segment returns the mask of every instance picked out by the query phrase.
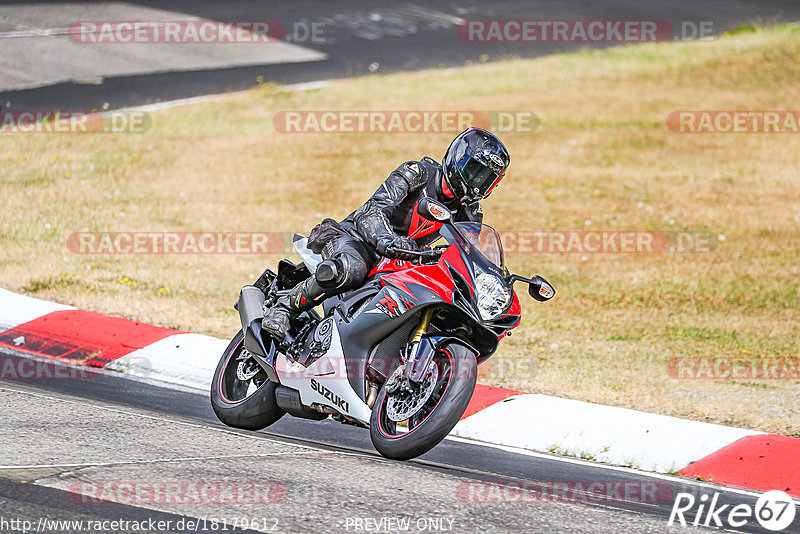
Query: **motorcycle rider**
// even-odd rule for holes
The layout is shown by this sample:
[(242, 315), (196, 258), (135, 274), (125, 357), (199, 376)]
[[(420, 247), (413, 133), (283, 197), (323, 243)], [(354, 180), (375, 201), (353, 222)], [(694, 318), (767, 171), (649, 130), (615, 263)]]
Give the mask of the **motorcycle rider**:
[(441, 165), (428, 156), (419, 161), (407, 161), (394, 170), (368, 201), (339, 223), (327, 218), (312, 230), (306, 246), (323, 258), (314, 275), (294, 287), (271, 307), (262, 321), (262, 328), (279, 340), (283, 339), (293, 318), (330, 297), (360, 286), (382, 256), (402, 260), (413, 260), (415, 256), (404, 251), (417, 251), (437, 238), (432, 227), (421, 222), (415, 208), (422, 198), (431, 197), (446, 205), (453, 213), (453, 221), (481, 222), (483, 217), (479, 201), (487, 197), (503, 177), (510, 162), (508, 151), (496, 135), (472, 126), (457, 136), (448, 147)]

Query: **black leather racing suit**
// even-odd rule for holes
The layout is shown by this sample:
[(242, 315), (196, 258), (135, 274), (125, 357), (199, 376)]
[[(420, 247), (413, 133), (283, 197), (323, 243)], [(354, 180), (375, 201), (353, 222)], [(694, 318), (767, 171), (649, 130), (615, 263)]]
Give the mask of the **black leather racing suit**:
[(441, 165), (427, 156), (420, 161), (407, 161), (394, 170), (368, 201), (338, 224), (330, 220), (327, 229), (321, 232), (316, 227), (309, 237), (309, 247), (320, 252), (324, 260), (332, 260), (335, 264), (334, 269), (318, 269), (316, 275), (292, 290), (290, 301), (292, 308), (297, 311), (309, 308), (327, 298), (362, 285), (369, 271), (376, 265), (380, 258), (376, 248), (380, 239), (401, 236), (410, 236), (421, 246), (428, 244), (436, 239), (436, 233), (414, 238), (414, 232), (408, 233), (416, 221), (416, 205), (422, 198), (431, 197), (447, 205), (453, 212), (453, 220), (481, 222), (483, 217), (480, 205), (476, 203), (464, 206), (453, 196), (449, 196), (442, 190), (443, 172)]
[[(454, 212), (454, 221), (482, 221), (482, 212), (478, 203), (463, 207), (455, 197), (445, 195), (442, 190), (443, 168), (428, 156), (419, 161), (407, 161), (394, 170), (368, 201), (342, 221), (341, 226), (351, 231), (354, 227), (356, 236), (374, 247), (382, 237), (405, 236), (414, 237), (409, 231), (415, 214), (416, 205), (422, 198), (431, 197), (445, 204)], [(426, 239), (422, 237), (414, 239), (421, 245), (425, 245), (435, 240), (435, 235)]]

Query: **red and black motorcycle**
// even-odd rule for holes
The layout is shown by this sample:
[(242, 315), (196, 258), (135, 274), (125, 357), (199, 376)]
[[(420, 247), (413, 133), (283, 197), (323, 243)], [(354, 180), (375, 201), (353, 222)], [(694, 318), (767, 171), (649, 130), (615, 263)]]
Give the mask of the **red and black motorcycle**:
[(499, 341), (521, 322), (521, 308), (513, 286), (517, 281), (529, 284), (528, 293), (539, 302), (551, 299), (556, 291), (540, 276), (529, 278), (509, 274), (505, 266), (500, 238), (494, 228), (478, 223), (453, 223), (449, 209), (432, 199), (422, 199), (416, 213), (439, 234), (442, 243), (417, 253), (415, 262), (384, 259), (373, 270), (363, 286), (323, 302), (323, 317), (312, 309), (295, 319), (284, 342), (278, 343), (260, 329), (265, 307), (311, 274), (321, 259), (304, 247), (305, 239), (296, 236), (295, 247), (304, 262), (298, 265), (282, 259), (276, 274), (267, 269), (252, 286), (243, 287), (237, 306), (243, 328), (228, 345), (216, 369), (211, 389), (212, 406), (220, 420), (230, 426), (254, 430), (269, 426), (285, 414), (319, 421), (330, 416), (341, 422), (368, 427), (375, 449), (388, 458), (409, 459), (429, 451), (449, 433), (464, 413), (476, 384), (477, 366), (496, 351)]

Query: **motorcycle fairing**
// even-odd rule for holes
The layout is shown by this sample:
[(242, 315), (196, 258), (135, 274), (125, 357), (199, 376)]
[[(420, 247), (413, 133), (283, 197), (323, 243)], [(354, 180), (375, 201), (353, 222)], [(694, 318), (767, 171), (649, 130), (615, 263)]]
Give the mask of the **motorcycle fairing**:
[(498, 341), (509, 335), (512, 330), (521, 324), (521, 307), (518, 295), (514, 291), (512, 298), (512, 303), (508, 310), (500, 317), (500, 321), (512, 321), (510, 325), (498, 336)]
[(386, 285), (381, 291), (381, 297), (378, 301), (377, 308), (390, 317), (395, 317), (403, 314), (409, 311), (419, 304), (419, 300), (412, 295), (410, 291), (398, 291)]
[[(472, 247), (463, 252), (456, 246), (450, 246), (443, 253), (438, 263), (429, 265), (416, 265), (410, 262), (399, 262), (392, 260), (380, 263), (374, 271), (382, 285), (400, 290), (399, 297), (415, 297), (422, 303), (435, 301), (450, 304), (461, 310), (474, 326), (479, 339), (472, 339), (474, 346), (480, 349), (479, 361), (486, 359), (496, 350), (497, 344), (508, 332), (520, 324), (521, 310), (519, 299), (515, 291), (508, 309), (499, 317), (489, 321), (483, 321), (473, 301), (475, 297), (473, 263), (477, 261), (481, 269), (499, 277), (504, 277), (504, 273), (495, 265), (487, 261)], [(435, 299), (429, 301), (428, 295), (435, 295)], [(375, 310), (385, 314), (385, 310)]]
[[(313, 351), (311, 345), (318, 342), (328, 349), (313, 360), (306, 368), (299, 362), (289, 361), (282, 353), (276, 357), (274, 367), (280, 383), (300, 392), (301, 402), (306, 405), (316, 403), (328, 406), (367, 424), (370, 410), (366, 403), (366, 390), (365, 379), (370, 356), (377, 345), (404, 326), (415, 326), (419, 320), (418, 311), (424, 307), (442, 301), (435, 294), (422, 287), (417, 288), (417, 294), (402, 297), (414, 304), (401, 315), (388, 316), (379, 310), (380, 300), (386, 297), (387, 288), (374, 284), (344, 295), (332, 311), (306, 339), (302, 355), (306, 356)], [(333, 326), (329, 337), (319, 331), (326, 324)], [(400, 301), (400, 293), (390, 289), (396, 297)], [(312, 379), (321, 387), (313, 387)], [(326, 390), (331, 392), (330, 398), (325, 396)], [(336, 403), (337, 399), (348, 404)], [(378, 313), (367, 313), (372, 310)]]
[(332, 317), (321, 322), (308, 342), (327, 337), (327, 333), (319, 334), (318, 330), (330, 321), (330, 338), (328, 350), (307, 367), (298, 362), (289, 361), (285, 356), (281, 355), (276, 359), (275, 369), (282, 385), (297, 390), (304, 405), (318, 404), (330, 407), (363, 423), (368, 424), (371, 411), (363, 399), (353, 388), (348, 378), (350, 362), (345, 356), (338, 326), (342, 320), (337, 309)]
[(431, 221), (422, 217), (418, 212), (419, 200), (412, 211), (412, 220), (411, 220), (407, 236), (413, 239), (431, 235), (432, 234), (439, 231), (444, 224), (440, 221)]
[[(342, 341), (343, 350), (348, 362), (347, 369), (348, 377), (353, 388), (361, 398), (366, 398), (364, 379), (367, 375), (367, 368), (370, 363), (370, 358), (377, 346), (391, 336), (396, 335), (404, 328), (410, 332), (418, 324), (421, 311), (430, 306), (442, 303), (442, 299), (435, 293), (421, 286), (406, 287), (408, 291), (386, 285), (382, 288), (378, 285), (369, 297), (357, 296), (366, 303), (355, 306), (357, 310), (352, 317), (345, 317), (341, 311), (349, 309), (355, 296), (347, 295), (337, 307), (336, 311), (342, 319), (337, 325)], [(400, 355), (398, 350), (397, 354), (380, 354), (382, 369)], [(393, 309), (389, 299), (396, 303), (396, 313), (387, 313), (381, 309)]]

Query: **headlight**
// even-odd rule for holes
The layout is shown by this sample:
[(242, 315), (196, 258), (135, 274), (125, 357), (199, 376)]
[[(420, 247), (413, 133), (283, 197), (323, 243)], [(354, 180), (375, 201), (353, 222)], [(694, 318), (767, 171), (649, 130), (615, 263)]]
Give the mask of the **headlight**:
[(511, 293), (508, 287), (497, 277), (488, 273), (480, 273), (476, 279), (477, 287), (476, 289), (478, 309), (483, 320), (490, 320), (496, 318), (507, 306), (511, 298)]

